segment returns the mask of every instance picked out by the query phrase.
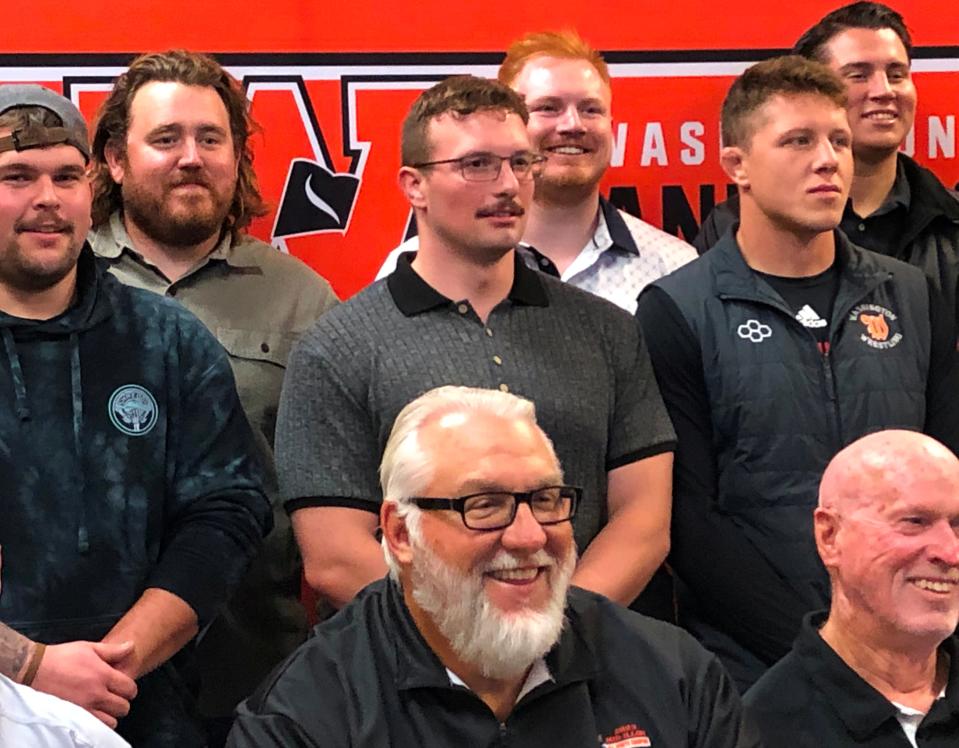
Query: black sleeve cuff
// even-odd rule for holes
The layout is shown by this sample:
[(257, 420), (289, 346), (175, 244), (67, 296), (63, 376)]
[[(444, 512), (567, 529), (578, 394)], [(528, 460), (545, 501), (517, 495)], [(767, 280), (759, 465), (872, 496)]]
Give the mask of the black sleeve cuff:
[(637, 461), (668, 452), (675, 452), (677, 444), (677, 440), (670, 440), (636, 451), (608, 461), (606, 465), (607, 472), (617, 468)]
[(290, 515), (303, 508), (318, 507), (340, 507), (356, 509), (379, 515), (380, 502), (368, 499), (363, 499), (352, 497), (320, 497), (314, 496), (312, 497), (301, 497), (288, 500), (284, 503), (284, 510)]

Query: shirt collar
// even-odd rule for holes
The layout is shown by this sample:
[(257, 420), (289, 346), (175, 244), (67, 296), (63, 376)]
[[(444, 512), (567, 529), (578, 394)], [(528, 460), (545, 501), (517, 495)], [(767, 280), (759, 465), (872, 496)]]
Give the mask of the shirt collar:
[[(546, 663), (544, 658), (541, 657), (534, 662), (529, 671), (521, 689), (516, 699), (517, 703), (527, 694), (540, 685), (553, 681), (552, 676)], [(458, 686), (469, 689), (469, 687), (458, 675), (448, 668), (445, 669), (451, 685)]]
[[(396, 305), (405, 316), (410, 317), (439, 307), (454, 303), (431, 286), (412, 268), (411, 263), (415, 256), (416, 252), (404, 252), (398, 257), (396, 269), (387, 278), (387, 287)], [(514, 251), (514, 279), (507, 298), (514, 303), (530, 306), (548, 306), (548, 296), (540, 275), (528, 267), (518, 253)]]
[(889, 204), (890, 210), (900, 206), (908, 210), (911, 204), (911, 190), (902, 161), (897, 161), (897, 174), (892, 188), (885, 201), (883, 207)]
[(902, 160), (898, 160), (897, 165), (897, 171), (894, 183), (882, 204), (872, 213), (867, 217), (863, 217), (856, 213), (852, 198), (847, 203), (847, 209), (851, 211), (861, 220), (881, 216), (892, 212), (900, 208), (908, 212), (911, 204), (911, 189), (905, 171)]
[[(864, 741), (889, 719), (896, 719), (899, 709), (864, 680), (822, 639), (819, 630), (826, 618), (826, 612), (807, 613), (794, 649), (814, 686), (833, 707), (851, 734), (858, 741)], [(945, 691), (945, 698), (935, 702), (930, 714), (942, 703), (950, 712), (959, 713), (959, 668), (956, 663), (955, 640), (950, 636), (940, 647), (951, 658), (950, 671)]]
[[(143, 260), (142, 256), (135, 248), (124, 225), (121, 211), (117, 210), (111, 215), (106, 225), (92, 232), (90, 238), (91, 243), (95, 251), (99, 256), (111, 259), (117, 259), (125, 250)], [(216, 246), (206, 257), (201, 267), (211, 260), (222, 260), (232, 267), (249, 267), (252, 263), (243, 249), (243, 242), (233, 245), (231, 241), (231, 234), (225, 231), (223, 236)]]
[(601, 195), (599, 201), (599, 222), (594, 237), (594, 242), (598, 242), (601, 228), (605, 228), (613, 245), (624, 251), (639, 256), (639, 250), (625, 221), (617, 208)]

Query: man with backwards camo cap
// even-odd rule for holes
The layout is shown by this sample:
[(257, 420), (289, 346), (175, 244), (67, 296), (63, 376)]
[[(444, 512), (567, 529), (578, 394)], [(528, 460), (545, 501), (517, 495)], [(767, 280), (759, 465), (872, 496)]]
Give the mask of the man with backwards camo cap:
[(203, 746), (168, 660), (209, 620), (227, 597), (271, 524), (250, 429), (239, 403), (227, 357), (206, 329), (180, 306), (149, 293), (124, 287), (98, 269), (85, 237), (90, 227), (89, 147), (84, 119), (70, 101), (38, 85), (0, 86), (0, 454), (2, 517), (0, 540), (6, 559), (0, 621), (0, 674), (79, 704), (138, 746)]

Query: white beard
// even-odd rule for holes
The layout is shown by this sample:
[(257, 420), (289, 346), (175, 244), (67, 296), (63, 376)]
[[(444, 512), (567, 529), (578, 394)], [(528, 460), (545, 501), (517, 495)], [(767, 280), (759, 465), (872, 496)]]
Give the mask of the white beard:
[[(411, 568), (412, 597), (428, 616), (447, 640), (458, 658), (478, 668), (484, 677), (495, 679), (518, 678), (538, 659), (546, 654), (558, 640), (565, 622), (564, 611), (567, 591), (576, 562), (575, 546), (571, 546), (568, 556), (557, 563), (544, 549), (529, 557), (519, 557), (502, 549), (485, 568), (463, 574), (444, 562), (418, 537), (411, 533), (411, 543), (415, 552)], [(491, 603), (484, 589), (483, 572), (517, 567), (531, 564), (550, 567), (547, 572), (551, 595), (543, 609), (504, 614)]]

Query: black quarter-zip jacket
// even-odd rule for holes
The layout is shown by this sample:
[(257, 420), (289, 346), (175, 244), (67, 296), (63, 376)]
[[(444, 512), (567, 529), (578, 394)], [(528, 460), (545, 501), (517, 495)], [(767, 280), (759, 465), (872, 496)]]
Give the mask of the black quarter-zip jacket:
[(447, 671), (422, 638), (395, 582), (386, 579), (373, 583), (336, 616), (315, 628), (313, 638), (296, 651), (241, 708), (227, 744), (232, 748), (314, 746), (326, 748), (437, 748), (449, 746), (539, 748), (582, 748), (650, 746), (657, 748), (743, 748), (760, 745), (750, 726), (744, 724), (735, 688), (716, 658), (704, 651), (690, 636), (676, 627), (646, 618), (587, 591), (571, 587), (566, 607), (567, 623), (558, 643), (545, 657), (552, 679), (525, 694), (502, 724), (482, 700), (467, 688), (451, 684)]

